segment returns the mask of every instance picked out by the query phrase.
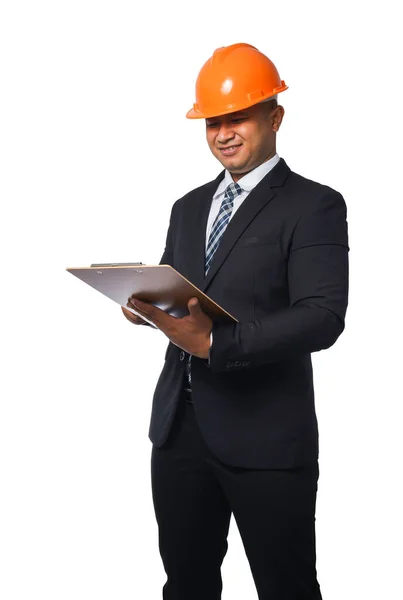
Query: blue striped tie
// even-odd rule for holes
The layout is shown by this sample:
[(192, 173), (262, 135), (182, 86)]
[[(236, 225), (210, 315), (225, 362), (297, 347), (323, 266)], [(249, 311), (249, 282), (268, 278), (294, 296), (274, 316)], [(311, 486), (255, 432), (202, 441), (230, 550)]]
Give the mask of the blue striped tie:
[(214, 255), (218, 247), (224, 232), (230, 219), (233, 207), (234, 198), (243, 192), (242, 188), (236, 183), (232, 183), (226, 188), (224, 197), (218, 214), (215, 220), (210, 233), (206, 251), (205, 264), (205, 275), (207, 275), (209, 269)]
[[(205, 274), (207, 275), (214, 254), (218, 247), (225, 229), (230, 219), (233, 208), (233, 202), (235, 197), (242, 193), (242, 188), (236, 183), (230, 183), (226, 189), (224, 197), (218, 214), (215, 220), (210, 233), (206, 251), (205, 266)], [(191, 392), (191, 361), (192, 355), (189, 355), (188, 360), (186, 363), (185, 378), (185, 387)]]

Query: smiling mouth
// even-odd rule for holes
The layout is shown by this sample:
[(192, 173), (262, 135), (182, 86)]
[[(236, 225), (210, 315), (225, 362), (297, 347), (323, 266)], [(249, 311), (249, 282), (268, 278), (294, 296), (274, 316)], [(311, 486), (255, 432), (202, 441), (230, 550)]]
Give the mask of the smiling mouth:
[(240, 149), (241, 144), (237, 145), (234, 145), (222, 148), (219, 148), (220, 152), (225, 155), (231, 155), (238, 151), (239, 147)]

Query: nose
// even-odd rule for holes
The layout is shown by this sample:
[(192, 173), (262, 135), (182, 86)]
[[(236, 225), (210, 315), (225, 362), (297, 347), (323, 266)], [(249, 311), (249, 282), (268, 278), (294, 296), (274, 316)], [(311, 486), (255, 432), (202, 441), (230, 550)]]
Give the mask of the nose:
[(219, 130), (218, 130), (216, 139), (219, 143), (224, 145), (225, 144), (230, 141), (234, 138), (235, 134), (232, 128), (231, 124), (222, 123), (220, 126)]

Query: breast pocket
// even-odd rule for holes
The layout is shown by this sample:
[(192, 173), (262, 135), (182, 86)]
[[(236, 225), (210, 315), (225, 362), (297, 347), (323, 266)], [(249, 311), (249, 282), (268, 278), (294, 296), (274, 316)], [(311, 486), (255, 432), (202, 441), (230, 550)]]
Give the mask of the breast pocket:
[(245, 236), (238, 239), (238, 244), (242, 246), (258, 246), (270, 244), (276, 244), (278, 240), (278, 235), (274, 233), (262, 235), (254, 236)]

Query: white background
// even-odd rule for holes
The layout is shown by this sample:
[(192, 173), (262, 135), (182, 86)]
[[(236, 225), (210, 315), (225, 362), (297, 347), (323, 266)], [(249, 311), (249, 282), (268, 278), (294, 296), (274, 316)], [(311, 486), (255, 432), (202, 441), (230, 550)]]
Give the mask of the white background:
[[(320, 430), (320, 474), (317, 510), (317, 567), (324, 600), (401, 599), (402, 477), (401, 294), (401, 155), (402, 93), (397, 2), (211, 2), (57, 1), (3, 2), (0, 15), (1, 223), (1, 360), (0, 477), (0, 595), (3, 600), (159, 599), (165, 576), (159, 554), (149, 475), (151, 444), (147, 437), (153, 389), (161, 368), (167, 340), (161, 332), (133, 326), (123, 318), (119, 307), (67, 273), (64, 268), (105, 261), (157, 263), (162, 255), (171, 206), (185, 192), (215, 177), (221, 168), (206, 148), (203, 121), (188, 121), (184, 115), (194, 102), (194, 84), (198, 71), (216, 47), (241, 41), (253, 44), (271, 58), (290, 89), (278, 96), (286, 111), (276, 147), (292, 170), (341, 191), (349, 207), (351, 292), (345, 332), (333, 348), (314, 357), (317, 411)], [(236, 526), (233, 521), (223, 571), (223, 600), (252, 600), (258, 598)]]

